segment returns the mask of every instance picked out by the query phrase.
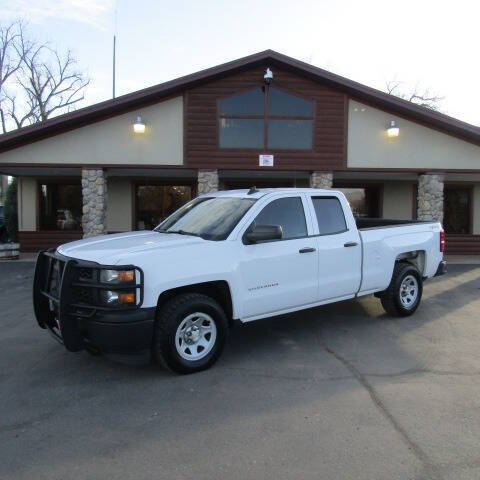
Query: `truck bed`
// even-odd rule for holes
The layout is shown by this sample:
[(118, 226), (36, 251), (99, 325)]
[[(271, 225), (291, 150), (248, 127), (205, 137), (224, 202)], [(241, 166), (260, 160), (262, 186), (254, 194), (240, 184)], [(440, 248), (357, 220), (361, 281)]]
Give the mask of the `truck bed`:
[(384, 289), (388, 286), (397, 257), (406, 253), (411, 252), (421, 257), (421, 264), (419, 268), (423, 277), (430, 277), (434, 275), (442, 256), (440, 250), (439, 233), (442, 225), (435, 221), (401, 220), (368, 218), (355, 218), (361, 239), (363, 256), (362, 265), (362, 277), (360, 293)]
[(427, 223), (432, 223), (431, 221), (415, 220), (400, 220), (394, 219), (372, 218), (367, 218), (355, 217), (356, 224), (358, 229), (360, 230), (375, 229), (389, 227), (402, 226), (418, 224)]

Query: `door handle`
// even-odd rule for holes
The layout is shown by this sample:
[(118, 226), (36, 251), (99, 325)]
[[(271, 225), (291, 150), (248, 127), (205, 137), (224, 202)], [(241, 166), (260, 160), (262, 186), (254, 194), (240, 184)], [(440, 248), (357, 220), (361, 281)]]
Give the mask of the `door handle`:
[(348, 242), (344, 244), (344, 247), (353, 247), (358, 245), (358, 243), (356, 242)]
[(306, 247), (301, 249), (300, 248), (299, 253), (308, 253), (315, 252), (316, 250), (316, 248), (310, 247)]

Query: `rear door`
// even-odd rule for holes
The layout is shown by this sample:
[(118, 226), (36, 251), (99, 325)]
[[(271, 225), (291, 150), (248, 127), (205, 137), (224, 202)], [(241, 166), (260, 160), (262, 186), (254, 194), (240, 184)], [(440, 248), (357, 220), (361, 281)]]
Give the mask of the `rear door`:
[(318, 269), (319, 275), (317, 301), (322, 301), (354, 295), (358, 291), (361, 280), (361, 240), (348, 204), (344, 197), (331, 196), (309, 195), (310, 206), (316, 235), (316, 247), (318, 251)]
[(313, 229), (306, 196), (299, 194), (294, 195), (289, 194), (276, 197), (263, 207), (254, 220), (257, 225), (281, 225), (283, 232), (283, 239), (254, 244), (242, 244), (242, 253), (239, 265), (243, 294), (243, 318), (258, 316), (313, 303), (316, 299), (318, 290), (318, 266), (317, 239), (310, 235)]

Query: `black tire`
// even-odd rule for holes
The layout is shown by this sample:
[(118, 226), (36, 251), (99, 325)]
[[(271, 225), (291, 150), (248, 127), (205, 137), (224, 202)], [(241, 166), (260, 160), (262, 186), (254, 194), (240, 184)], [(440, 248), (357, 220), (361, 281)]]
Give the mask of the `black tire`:
[[(228, 322), (224, 311), (217, 301), (206, 295), (194, 293), (186, 293), (174, 297), (157, 310), (157, 314), (153, 348), (154, 359), (168, 369), (181, 374), (194, 373), (211, 367), (219, 357), (224, 347), (228, 332)], [(181, 356), (177, 348), (176, 341), (177, 330), (185, 319), (196, 312), (205, 314), (215, 323), (216, 337), (210, 351), (203, 357), (197, 360), (189, 360)], [(200, 344), (196, 349), (204, 348)]]
[[(419, 305), (421, 300), (423, 289), (423, 283), (421, 275), (413, 265), (406, 263), (396, 263), (394, 269), (390, 285), (386, 290), (379, 295), (384, 309), (387, 313), (391, 315), (403, 317), (411, 315), (415, 312)], [(409, 299), (402, 300), (402, 284), (407, 277), (412, 277), (416, 280), (417, 286), (417, 294), (415, 299), (411, 301), (411, 304), (405, 305)]]

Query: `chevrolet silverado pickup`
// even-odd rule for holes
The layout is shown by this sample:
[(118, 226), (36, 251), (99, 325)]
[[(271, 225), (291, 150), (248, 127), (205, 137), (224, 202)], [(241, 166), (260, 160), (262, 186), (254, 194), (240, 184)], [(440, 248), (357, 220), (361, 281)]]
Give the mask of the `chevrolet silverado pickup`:
[(224, 191), (197, 197), (176, 211), (153, 230), (106, 235), (75, 241), (39, 254), (35, 270), (33, 296), (35, 314), (40, 327), (45, 328), (70, 351), (89, 350), (120, 360), (143, 361), (152, 358), (177, 373), (191, 373), (210, 367), (221, 354), (230, 326), (234, 321), (247, 322), (371, 294), (378, 297), (389, 315), (405, 316), (413, 314), (420, 303), (424, 280), (446, 272), (446, 264), (443, 258), (445, 239), (441, 224), (437, 222), (354, 218), (346, 197), (340, 191), (315, 189), (252, 189)]

